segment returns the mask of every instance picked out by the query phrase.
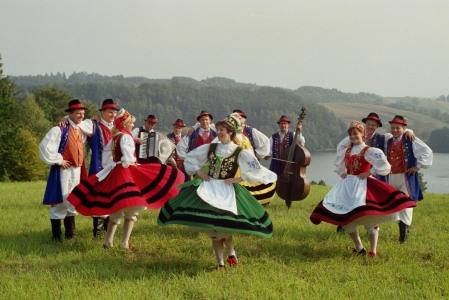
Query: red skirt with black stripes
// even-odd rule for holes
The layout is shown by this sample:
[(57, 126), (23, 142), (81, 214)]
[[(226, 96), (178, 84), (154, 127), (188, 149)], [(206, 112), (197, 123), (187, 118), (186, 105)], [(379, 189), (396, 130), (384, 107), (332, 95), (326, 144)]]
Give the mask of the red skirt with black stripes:
[(125, 169), (121, 164), (117, 164), (111, 171), (103, 181), (99, 182), (95, 174), (90, 176), (75, 187), (67, 199), (76, 209), (80, 213), (85, 216), (104, 215), (109, 215), (127, 207), (134, 206), (143, 206), (153, 210), (159, 209), (170, 199), (177, 195), (180, 190), (175, 186), (184, 182), (184, 174), (173, 167), (160, 164), (150, 164), (132, 165)]
[[(331, 211), (324, 206), (322, 200), (313, 211), (310, 217), (311, 222), (315, 224), (320, 224), (321, 222), (325, 222), (341, 226), (347, 225), (351, 223), (363, 225), (365, 220), (370, 223), (379, 223), (389, 220), (387, 216), (398, 212), (406, 208), (415, 207), (416, 203), (405, 194), (392, 186), (375, 178), (369, 177), (367, 179), (366, 192), (366, 204), (359, 206), (344, 214), (338, 214)], [(340, 181), (332, 188), (338, 188), (338, 184), (344, 184), (344, 181)]]

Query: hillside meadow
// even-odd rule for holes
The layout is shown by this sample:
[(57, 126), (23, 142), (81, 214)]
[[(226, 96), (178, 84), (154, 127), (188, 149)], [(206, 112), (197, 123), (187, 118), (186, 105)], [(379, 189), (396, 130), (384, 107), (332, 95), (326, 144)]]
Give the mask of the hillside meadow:
[[(91, 232), (91, 218), (80, 216), (76, 218), (78, 235), (74, 240), (52, 243), (48, 207), (41, 205), (45, 182), (0, 183), (0, 207), (2, 214), (0, 222), (0, 291), (2, 299), (445, 299), (449, 298), (449, 223), (446, 218), (449, 211), (448, 195), (426, 194), (425, 199), (415, 210), (411, 236), (405, 244), (399, 245), (397, 223), (382, 223), (377, 257), (372, 259), (351, 255), (352, 243), (347, 235), (336, 232), (335, 227), (329, 224), (313, 225), (309, 220), (309, 213), (331, 187), (312, 186), (310, 194), (304, 201), (294, 202), (291, 209), (287, 210), (283, 201), (277, 198), (266, 208), (274, 223), (274, 236), (270, 239), (239, 235), (234, 236), (239, 262), (239, 267), (217, 272), (210, 240), (206, 235), (181, 226), (158, 227), (156, 223), (157, 211), (146, 211), (141, 214), (130, 239), (136, 252), (128, 253), (120, 249), (103, 250), (103, 240), (93, 240)], [(365, 231), (361, 229), (364, 245), (369, 246)], [(116, 245), (121, 235), (120, 225), (116, 235)]]

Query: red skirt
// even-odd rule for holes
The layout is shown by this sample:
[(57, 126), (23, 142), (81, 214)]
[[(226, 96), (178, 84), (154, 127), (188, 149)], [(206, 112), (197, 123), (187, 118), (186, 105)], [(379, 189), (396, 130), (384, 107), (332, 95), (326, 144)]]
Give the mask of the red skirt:
[(175, 186), (184, 182), (184, 174), (173, 167), (160, 164), (148, 164), (134, 165), (124, 168), (121, 164), (117, 164), (114, 168), (103, 181), (99, 182), (96, 175), (92, 175), (75, 187), (67, 199), (76, 209), (80, 213), (85, 216), (102, 215), (109, 215), (127, 207), (134, 206), (143, 206), (155, 210), (159, 209), (170, 199), (177, 195), (180, 190)]
[(325, 207), (323, 205), (323, 200), (318, 204), (310, 216), (310, 220), (315, 224), (320, 224), (322, 221), (336, 225), (343, 226), (348, 224), (360, 218), (367, 216), (382, 216), (389, 215), (410, 207), (415, 207), (416, 203), (405, 194), (392, 186), (384, 182), (368, 176), (367, 180), (366, 201), (366, 205), (359, 206), (345, 214), (337, 214), (330, 211)]

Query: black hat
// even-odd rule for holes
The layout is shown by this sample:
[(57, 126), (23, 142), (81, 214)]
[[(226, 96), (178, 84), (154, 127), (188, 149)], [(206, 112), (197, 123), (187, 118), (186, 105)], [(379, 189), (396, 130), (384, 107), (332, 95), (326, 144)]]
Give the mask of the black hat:
[(395, 115), (395, 117), (390, 121), (389, 122), (390, 124), (394, 123), (395, 124), (399, 124), (405, 126), (407, 126), (407, 119), (404, 117), (400, 115)]
[(113, 101), (113, 99), (105, 99), (102, 104), (101, 108), (98, 110), (100, 111), (104, 110), (102, 109), (112, 108), (118, 111), (119, 109), (117, 108), (118, 104)]
[(78, 109), (87, 109), (80, 101), (79, 99), (72, 99), (74, 100), (70, 100), (69, 104), (68, 102), (68, 107), (65, 111), (67, 112), (72, 111)]
[(235, 109), (234, 108), (233, 113), (238, 113), (241, 117), (246, 119), (247, 118), (246, 114), (241, 110), (239, 109)]
[(148, 121), (148, 122), (156, 124), (158, 122), (156, 117), (155, 116), (150, 114), (144, 121)]
[(200, 114), (200, 115), (197, 116), (197, 121), (199, 121), (201, 117), (206, 116), (206, 115), (209, 116), (210, 119), (213, 120), (213, 115), (210, 113), (204, 110), (202, 110)]
[(367, 117), (362, 119), (362, 122), (365, 123), (369, 119), (376, 121), (377, 121), (379, 127), (382, 127), (381, 119), (379, 117), (376, 113), (372, 112), (370, 113), (369, 113)]
[(284, 115), (282, 115), (278, 121), (277, 123), (280, 124), (278, 123), (284, 122), (291, 123), (291, 121)]
[(182, 119), (178, 119), (171, 125), (181, 126), (179, 127), (184, 127), (186, 126), (184, 121)]

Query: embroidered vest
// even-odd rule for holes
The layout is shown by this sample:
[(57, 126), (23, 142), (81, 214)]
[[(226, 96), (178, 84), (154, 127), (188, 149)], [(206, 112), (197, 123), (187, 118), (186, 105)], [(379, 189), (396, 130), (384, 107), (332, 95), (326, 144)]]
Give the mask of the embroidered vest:
[(102, 154), (104, 148), (112, 138), (112, 134), (110, 129), (107, 126), (100, 122), (93, 121), (93, 132), (94, 132), (92, 136), (89, 140), (89, 144), (91, 151), (91, 160), (89, 170), (89, 176), (98, 172), (102, 170)]
[(209, 128), (210, 132), (209, 137), (207, 141), (204, 141), (201, 137), (199, 133), (200, 128), (198, 128), (194, 131), (193, 131), (189, 138), (188, 151), (189, 152), (204, 144), (210, 144), (213, 139), (217, 136), (215, 131), (214, 131)]
[(385, 141), (385, 136), (376, 132), (375, 132), (373, 136), (368, 140), (365, 141), (367, 145), (368, 146), (380, 149), (383, 151), (384, 151)]
[(63, 159), (69, 161), (73, 167), (82, 167), (84, 160), (84, 152), (82, 136), (81, 131), (78, 132), (70, 125), (68, 139), (66, 147), (62, 153)]
[(121, 161), (121, 157), (123, 156), (120, 145), (121, 137), (122, 139), (123, 134), (119, 134), (115, 136), (114, 135), (111, 147), (113, 160), (115, 162), (119, 162)]
[(347, 170), (347, 174), (356, 175), (358, 175), (362, 173), (367, 172), (370, 170), (371, 166), (366, 160), (364, 156), (366, 151), (370, 148), (368, 146), (364, 147), (360, 153), (355, 155), (350, 155), (350, 153), (353, 147), (352, 146), (347, 149), (345, 156), (345, 165)]
[(235, 177), (235, 175), (239, 167), (238, 164), (238, 157), (240, 153), (243, 149), (241, 147), (237, 147), (235, 151), (227, 158), (219, 158), (216, 153), (216, 151), (218, 144), (214, 143), (210, 145), (208, 153), (209, 169), (209, 176), (216, 179), (224, 179), (231, 178)]
[(283, 149), (284, 149), (292, 144), (293, 142), (294, 133), (292, 131), (288, 131), (285, 135), (282, 141), (280, 139), (280, 133), (278, 132), (272, 135), (272, 139), (273, 143), (272, 148), (272, 157), (277, 158), (281, 158), (282, 156)]

